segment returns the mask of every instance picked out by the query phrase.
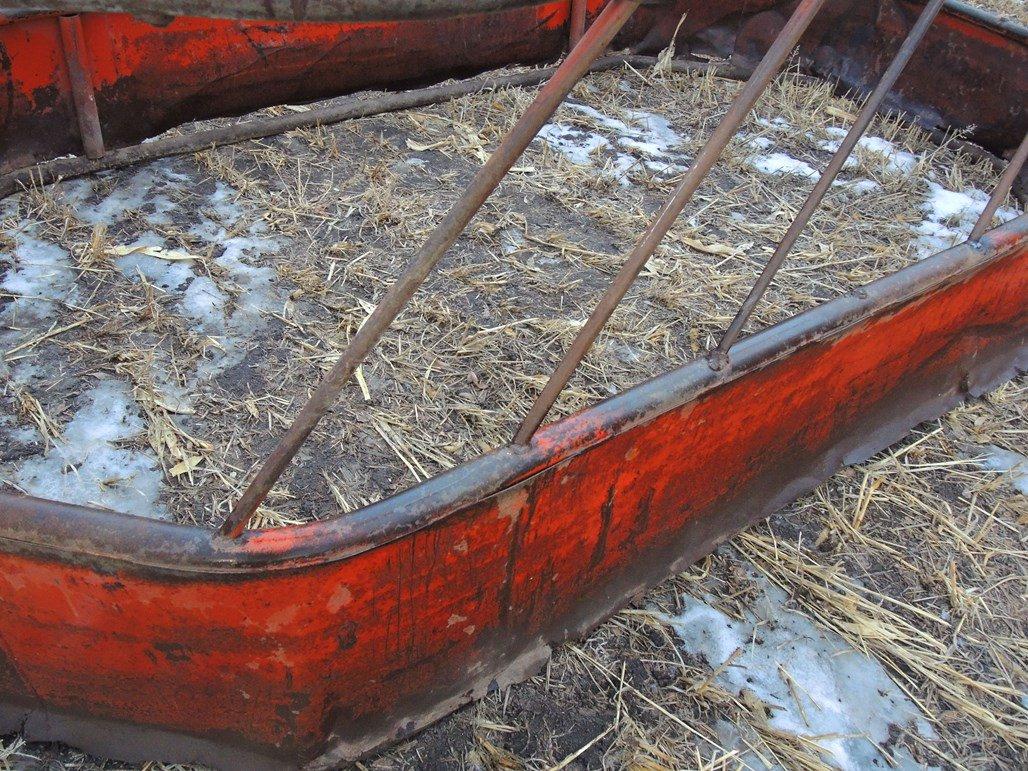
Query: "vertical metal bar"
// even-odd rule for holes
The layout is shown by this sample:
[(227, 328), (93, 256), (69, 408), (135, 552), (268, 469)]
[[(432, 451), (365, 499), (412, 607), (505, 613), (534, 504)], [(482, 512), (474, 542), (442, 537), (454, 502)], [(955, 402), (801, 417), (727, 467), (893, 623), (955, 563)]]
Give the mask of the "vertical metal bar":
[(989, 228), (996, 213), (1010, 191), (1016, 179), (1028, 158), (1028, 134), (1026, 134), (1008, 166), (1004, 171), (985, 208), (970, 235), (969, 240), (976, 241), (981, 238)]
[(91, 159), (101, 158), (105, 151), (100, 122), (90, 75), (90, 70), (80, 16), (76, 14), (61, 16), (58, 19), (64, 54), (72, 90), (72, 95), (77, 117), (83, 149), (87, 157)]
[(571, 0), (569, 46), (573, 49), (578, 43), (584, 35), (587, 17), (588, 0)]
[(620, 271), (601, 299), (531, 408), (513, 440), (518, 444), (527, 443), (546, 417), (560, 393), (637, 276), (719, 157), (754, 105), (790, 54), (814, 17), (827, 0), (802, 0), (705, 145), (670, 200), (664, 206), (638, 242)]
[(726, 363), (728, 352), (737, 339), (756, 306), (840, 172), (885, 99), (904, 70), (944, 4), (944, 0), (931, 0), (924, 9), (875, 89), (865, 103), (853, 125), (812, 190), (716, 348), (708, 359), (713, 367), (720, 369)]
[(489, 159), (477, 173), (466, 190), (396, 282), (388, 291), (291, 425), (222, 525), (220, 533), (234, 538), (241, 534), (255, 511), (316, 425), (327, 412), (356, 368), (407, 303), (446, 251), (456, 240), (469, 222), (563, 100), (638, 7), (640, 0), (612, 0), (546, 85)]

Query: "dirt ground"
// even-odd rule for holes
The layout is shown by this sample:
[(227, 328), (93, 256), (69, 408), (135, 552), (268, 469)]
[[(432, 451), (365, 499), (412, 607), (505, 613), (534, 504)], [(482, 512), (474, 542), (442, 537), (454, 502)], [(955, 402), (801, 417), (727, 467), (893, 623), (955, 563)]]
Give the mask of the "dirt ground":
[[(1023, 378), (918, 430), (901, 444), (832, 480), (609, 621), (586, 640), (560, 649), (541, 676), (470, 705), (407, 743), (363, 764), (369, 768), (814, 768), (879, 766), (1011, 769), (1024, 763), (1027, 745), (1024, 528), (1028, 514), (1017, 452), (1025, 452), (1027, 385)], [(430, 108), (319, 128), (27, 192), (0, 204), (0, 251), (6, 252), (3, 413), (0, 479), (11, 488), (210, 526), (218, 523), (308, 393), (532, 94), (515, 89)], [(291, 524), (355, 509), (508, 441), (551, 368), (640, 233), (740, 86), (714, 76), (625, 71), (589, 76), (518, 165), (375, 352), (260, 512), (260, 525)], [(698, 355), (714, 345), (857, 108), (825, 87), (785, 74), (765, 98), (636, 285), (559, 403), (554, 416), (565, 415)], [(996, 178), (994, 166), (940, 146), (894, 117), (878, 120), (750, 323), (755, 330), (914, 262), (963, 238)], [(125, 768), (68, 749), (0, 739), (0, 767)], [(768, 670), (757, 649), (799, 641), (821, 674)], [(873, 729), (843, 714), (874, 698), (886, 699)], [(835, 707), (806, 687), (827, 677), (837, 683)], [(722, 631), (720, 639), (697, 639), (690, 617)], [(882, 684), (866, 694), (844, 678)], [(120, 412), (98, 409), (100, 394)], [(750, 642), (726, 650), (747, 629)]]

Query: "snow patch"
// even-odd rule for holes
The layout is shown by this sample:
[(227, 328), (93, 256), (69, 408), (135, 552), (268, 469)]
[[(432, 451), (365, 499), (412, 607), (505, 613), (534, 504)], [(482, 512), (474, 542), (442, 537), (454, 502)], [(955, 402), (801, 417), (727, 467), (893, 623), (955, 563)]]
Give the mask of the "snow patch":
[(860, 196), (875, 192), (881, 189), (881, 185), (877, 182), (873, 180), (865, 178), (859, 178), (850, 180), (836, 180), (833, 184), (833, 186), (844, 190), (856, 196)]
[(119, 442), (139, 437), (146, 428), (127, 385), (113, 380), (104, 380), (82, 396), (85, 403), (64, 428), (61, 436), (45, 454), (21, 462), (12, 475), (13, 482), (31, 495), (81, 505), (93, 505), (137, 515), (165, 518), (167, 513), (158, 501), (162, 475), (158, 461), (148, 453), (119, 446)]
[[(174, 307), (177, 313), (196, 323), (198, 331), (216, 339), (217, 345), (209, 349), (210, 358), (201, 365), (197, 374), (202, 377), (210, 377), (241, 361), (245, 353), (245, 339), (265, 323), (261, 315), (275, 309), (281, 301), (281, 294), (275, 285), (276, 274), (273, 268), (251, 264), (260, 257), (279, 251), (279, 242), (264, 236), (266, 228), (262, 222), (255, 222), (243, 235), (233, 235), (246, 213), (233, 188), (217, 181), (214, 191), (200, 207), (199, 221), (190, 228), (191, 235), (211, 244), (222, 251), (212, 262), (224, 271), (216, 280), (198, 271), (197, 260), (166, 260), (139, 252), (131, 253), (117, 259), (114, 263), (125, 277), (137, 281), (140, 274), (160, 289), (182, 294)], [(110, 195), (120, 203), (140, 200), (140, 190), (146, 187), (138, 174), (129, 181), (127, 191), (115, 190)], [(139, 236), (129, 247), (148, 246), (172, 249), (178, 248), (151, 232)], [(189, 177), (164, 169), (161, 173), (165, 179), (192, 181)], [(155, 380), (160, 381), (159, 373), (155, 373)]]
[(559, 152), (576, 165), (590, 165), (593, 161), (593, 153), (602, 148), (608, 147), (610, 143), (600, 135), (560, 123), (544, 125), (537, 136), (552, 148)]
[(0, 286), (5, 291), (16, 296), (13, 303), (4, 310), (3, 317), (19, 322), (30, 320), (38, 322), (51, 316), (58, 302), (73, 300), (76, 294), (74, 270), (68, 252), (56, 245), (17, 231), (7, 231), (18, 242), (9, 261), (5, 254), (4, 260), (12, 262), (12, 268), (6, 273)]
[(753, 168), (762, 173), (772, 175), (791, 175), (804, 177), (810, 179), (815, 179), (819, 177), (819, 173), (807, 163), (780, 152), (754, 156), (750, 163)]
[(994, 445), (985, 445), (980, 447), (983, 457), (979, 460), (981, 467), (1009, 475), (1009, 481), (1018, 492), (1024, 495), (1028, 495), (1028, 458), (1017, 452), (1004, 449)]
[(220, 290), (213, 280), (206, 276), (197, 276), (192, 279), (185, 291), (180, 302), (177, 307), (180, 313), (198, 322), (200, 329), (207, 334), (217, 335), (225, 333), (225, 313), (228, 302), (228, 296)]
[[(140, 252), (133, 252), (115, 260), (115, 265), (124, 276), (136, 281), (140, 274), (157, 287), (166, 291), (179, 289), (185, 285), (194, 274), (191, 261), (173, 261), (165, 260)], [(154, 233), (145, 233), (127, 246), (131, 248), (144, 247), (153, 247), (166, 248), (165, 241)]]
[[(919, 257), (928, 257), (966, 240), (989, 200), (989, 194), (974, 188), (967, 188), (960, 192), (952, 191), (933, 181), (929, 181), (929, 194), (922, 208), (925, 214), (925, 219), (913, 227), (916, 234), (915, 248)], [(1018, 216), (1018, 211), (1004, 206), (997, 213), (997, 218), (1003, 223)]]
[(178, 205), (157, 191), (172, 183), (191, 181), (188, 177), (171, 171), (165, 164), (157, 163), (145, 167), (133, 175), (126, 181), (121, 181), (99, 202), (91, 203), (86, 201), (95, 191), (93, 180), (83, 178), (64, 185), (65, 201), (75, 209), (75, 216), (82, 221), (92, 224), (109, 224), (123, 217), (126, 213), (152, 207), (153, 211), (146, 214), (146, 219), (152, 224), (171, 224), (170, 214)]
[[(899, 148), (892, 142), (880, 137), (864, 136), (858, 142), (856, 147), (867, 155), (876, 156), (886, 173), (897, 175), (909, 176), (916, 168), (922, 157)], [(849, 130), (837, 127), (828, 127), (826, 132), (830, 138), (821, 143), (821, 148), (833, 153), (837, 152)], [(860, 167), (860, 159), (855, 152), (847, 160), (844, 166), (846, 170)]]
[(644, 111), (630, 110), (626, 112), (628, 121), (616, 119), (586, 105), (568, 104), (568, 108), (588, 117), (610, 136), (605, 136), (599, 133), (562, 123), (547, 124), (539, 131), (538, 138), (577, 165), (601, 165), (624, 185), (630, 184), (626, 177), (632, 169), (642, 167), (663, 176), (684, 173), (688, 159), (677, 150), (687, 141), (673, 129), (665, 117)]
[[(838, 635), (818, 629), (803, 615), (786, 609), (787, 596), (779, 589), (761, 581), (761, 591), (743, 620), (736, 621), (707, 603), (684, 594), (682, 614), (666, 619), (674, 628), (685, 650), (706, 660), (721, 685), (737, 695), (749, 690), (768, 706), (771, 727), (809, 738), (824, 749), (826, 758), (843, 771), (853, 771), (881, 766), (883, 752), (893, 757), (898, 769), (921, 769), (906, 749), (884, 748), (892, 725), (914, 729), (925, 738), (936, 738), (933, 730), (915, 705), (888, 676), (881, 664), (852, 648)], [(734, 737), (726, 736), (742, 752), (746, 751), (736, 728)], [(766, 767), (749, 753), (744, 760), (753, 768)]]

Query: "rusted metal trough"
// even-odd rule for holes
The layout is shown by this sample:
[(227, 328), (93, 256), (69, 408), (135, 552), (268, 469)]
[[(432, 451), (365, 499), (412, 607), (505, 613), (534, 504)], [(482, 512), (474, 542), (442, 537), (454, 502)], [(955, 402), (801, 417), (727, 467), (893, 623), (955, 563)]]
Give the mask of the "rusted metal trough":
[[(375, 85), (431, 80), (450, 73), (555, 56), (571, 33), (577, 43), (355, 337), (254, 479), (219, 532), (20, 496), (0, 495), (0, 732), (21, 730), (28, 738), (62, 741), (120, 759), (194, 761), (229, 768), (334, 767), (414, 732), (471, 699), (537, 672), (555, 645), (584, 633), (630, 599), (831, 475), (900, 439), (910, 428), (1028, 368), (1028, 216), (989, 230), (1027, 155), (1026, 34), (950, 2), (719, 2), (715, 3), (563, 2), (374, 0), (331, 3), (108, 2), (79, 0), (9, 13), (0, 27), (0, 55), (7, 91), (0, 126), (9, 187), (152, 157), (130, 143), (178, 121)], [(360, 511), (296, 527), (248, 531), (252, 515), (353, 372), (563, 99), (615, 39), (661, 48), (687, 11), (682, 49), (719, 47), (749, 73), (746, 85), (640, 240), (509, 445)], [(812, 71), (873, 93), (725, 337), (711, 354), (556, 423), (539, 428), (574, 369), (755, 102), (798, 45)], [(974, 139), (1012, 161), (969, 241), (740, 341), (743, 324), (877, 109), (900, 106), (935, 129), (975, 127)], [(276, 21), (181, 19), (183, 14), (268, 18)], [(141, 103), (151, 108), (130, 120), (120, 111)], [(86, 159), (52, 159), (71, 150)]]

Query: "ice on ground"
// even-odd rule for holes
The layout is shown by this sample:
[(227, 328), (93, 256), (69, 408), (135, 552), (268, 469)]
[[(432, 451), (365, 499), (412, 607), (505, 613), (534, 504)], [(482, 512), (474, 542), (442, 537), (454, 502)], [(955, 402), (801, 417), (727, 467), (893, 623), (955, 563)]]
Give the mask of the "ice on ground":
[(982, 455), (979, 462), (985, 468), (1009, 475), (1010, 482), (1022, 495), (1028, 495), (1028, 458), (1019, 453), (992, 445), (984, 445), (980, 448)]
[[(210, 359), (202, 364), (197, 373), (202, 377), (210, 377), (240, 361), (245, 353), (243, 341), (264, 323), (262, 315), (274, 310), (283, 299), (275, 284), (276, 273), (273, 268), (251, 264), (262, 256), (277, 252), (281, 246), (276, 240), (266, 237), (264, 223), (256, 222), (239, 235), (232, 235), (246, 213), (233, 188), (217, 181), (214, 191), (199, 208), (202, 213), (190, 233), (214, 246), (214, 264), (224, 270), (215, 279), (204, 273), (197, 260), (167, 260), (142, 251), (129, 253), (115, 260), (115, 265), (127, 279), (138, 281), (140, 274), (160, 289), (180, 296), (174, 307), (178, 314), (196, 323), (198, 330), (215, 339), (217, 345), (210, 348)], [(127, 185), (128, 191), (115, 190), (112, 194), (120, 206), (128, 201), (137, 205), (145, 201), (144, 182), (156, 184), (158, 178), (180, 183), (183, 176), (164, 168), (157, 173), (147, 168), (148, 176), (134, 175)], [(178, 248), (151, 232), (139, 236), (128, 248), (143, 247)], [(71, 195), (77, 217), (84, 218), (84, 192)], [(160, 383), (159, 372), (154, 379)]]
[(226, 271), (234, 295), (232, 299), (213, 279), (203, 275), (194, 277), (187, 287), (177, 308), (181, 314), (197, 322), (201, 331), (217, 339), (220, 349), (212, 352), (213, 358), (202, 365), (199, 374), (207, 378), (243, 359), (243, 341), (263, 324), (263, 314), (270, 312), (280, 303), (280, 294), (274, 284), (275, 272), (272, 268), (252, 265), (242, 259), (252, 254), (258, 256), (276, 248), (270, 240), (238, 237), (226, 240), (224, 252), (213, 262)]
[(53, 315), (57, 301), (71, 301), (75, 295), (74, 270), (67, 251), (56, 245), (39, 239), (20, 231), (8, 231), (8, 235), (14, 238), (17, 244), (11, 256), (4, 255), (4, 262), (11, 264), (0, 286), (6, 292), (16, 296), (14, 301), (4, 312), (4, 318), (13, 323), (18, 324), (28, 321), (40, 321)]
[[(547, 124), (539, 131), (538, 138), (577, 165), (599, 165), (610, 171), (623, 184), (628, 184), (627, 175), (634, 168), (644, 167), (657, 174), (668, 175), (684, 173), (688, 159), (677, 150), (685, 144), (685, 138), (675, 132), (665, 117), (651, 113), (635, 110), (627, 110), (628, 122), (608, 116), (594, 108), (571, 103), (568, 108), (588, 117), (602, 129), (608, 132), (609, 136), (562, 123)], [(602, 151), (613, 150), (613, 157)]]
[[(125, 277), (134, 280), (141, 274), (157, 287), (166, 291), (177, 290), (183, 287), (194, 275), (191, 261), (165, 260), (141, 251), (136, 251), (115, 259), (115, 264)], [(165, 240), (152, 233), (145, 233), (126, 247), (133, 249), (140, 247), (151, 247), (166, 248)]]
[(108, 224), (117, 220), (128, 212), (152, 206), (154, 211), (146, 215), (147, 220), (153, 224), (167, 224), (172, 221), (169, 215), (178, 206), (172, 200), (156, 191), (192, 180), (185, 176), (172, 171), (166, 163), (157, 162), (149, 165), (134, 174), (126, 181), (121, 181), (105, 196), (95, 203), (87, 202), (95, 190), (93, 179), (83, 178), (67, 182), (64, 187), (65, 199), (75, 210), (75, 216), (82, 221), (92, 224)]
[(81, 397), (84, 403), (46, 453), (20, 462), (13, 471), (5, 470), (11, 481), (30, 495), (76, 504), (97, 506), (137, 515), (164, 518), (167, 514), (159, 502), (159, 493), (163, 475), (159, 463), (150, 453), (121, 446), (121, 442), (139, 437), (145, 430), (145, 425), (128, 386), (116, 380), (103, 380)]
[[(707, 603), (688, 595), (683, 596), (684, 610), (677, 616), (665, 619), (673, 626), (685, 650), (706, 660), (720, 685), (740, 697), (748, 690), (767, 706), (769, 724), (774, 728), (811, 739), (824, 749), (824, 759), (843, 771), (889, 767), (882, 754), (894, 759), (893, 769), (922, 769), (905, 748), (886, 748), (892, 726), (915, 730), (924, 738), (936, 738), (933, 730), (917, 707), (890, 678), (880, 663), (856, 650), (836, 634), (816, 628), (806, 616), (789, 610), (785, 593), (763, 581), (759, 595), (739, 622)], [(735, 728), (734, 742), (750, 768), (767, 768), (747, 749)]]
[(780, 152), (776, 152), (765, 155), (754, 156), (750, 162), (753, 168), (762, 173), (772, 175), (791, 175), (804, 177), (810, 179), (815, 179), (819, 177), (819, 173), (807, 163)]
[[(20, 444), (27, 444), (36, 441), (38, 437), (38, 433), (36, 429), (32, 427), (19, 425), (14, 416), (7, 414), (0, 414), (0, 428), (7, 439)], [(0, 375), (4, 375), (2, 359), (0, 360)]]
[[(933, 181), (929, 181), (929, 194), (922, 208), (926, 218), (914, 227), (916, 235), (915, 248), (919, 257), (926, 257), (949, 248), (966, 240), (989, 200), (989, 194), (975, 188), (967, 188), (959, 192), (950, 190)], [(998, 220), (1005, 222), (1017, 217), (1018, 212), (1010, 207), (1003, 207), (996, 214)]]
[(178, 306), (179, 312), (197, 322), (201, 330), (208, 334), (218, 335), (225, 333), (226, 311), (228, 303), (228, 296), (220, 290), (213, 280), (206, 276), (196, 276), (191, 281), (183, 294), (182, 299)]
[(201, 209), (204, 215), (199, 223), (190, 229), (191, 233), (207, 241), (217, 243), (227, 238), (230, 231), (234, 232), (239, 221), (244, 219), (246, 213), (243, 206), (238, 200), (238, 192), (233, 188), (219, 181), (215, 183), (215, 190), (209, 197)]
[(238, 307), (245, 312), (254, 314), (272, 311), (280, 300), (273, 284), (276, 274), (273, 268), (252, 265), (243, 260), (277, 251), (278, 245), (270, 239), (247, 237), (235, 237), (225, 241), (225, 251), (215, 259), (215, 263), (226, 270), (233, 281), (242, 292), (238, 300)]

